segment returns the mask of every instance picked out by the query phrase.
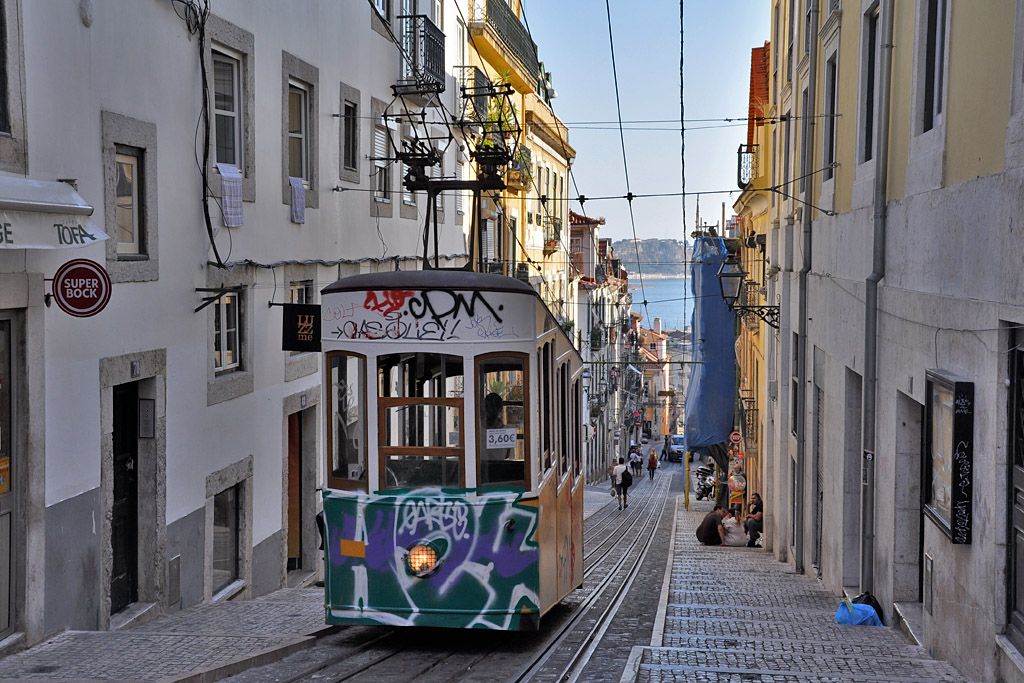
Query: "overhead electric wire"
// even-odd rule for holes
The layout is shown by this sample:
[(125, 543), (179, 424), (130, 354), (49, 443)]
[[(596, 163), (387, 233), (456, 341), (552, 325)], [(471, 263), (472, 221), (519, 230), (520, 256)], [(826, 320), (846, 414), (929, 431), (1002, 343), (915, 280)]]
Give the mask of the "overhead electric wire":
[[(609, 0), (605, 0), (613, 79), (615, 90), (618, 123), (620, 130), (620, 140), (630, 219), (634, 239), (637, 239), (635, 220), (632, 205), (633, 196), (630, 187), (624, 135), (622, 128), (621, 103), (617, 75), (611, 17)], [(639, 265), (640, 258), (639, 251), (639, 245), (635, 241), (634, 245), (636, 250), (638, 273), (641, 289), (642, 303), (646, 317), (650, 319), (644, 287), (642, 270)]]

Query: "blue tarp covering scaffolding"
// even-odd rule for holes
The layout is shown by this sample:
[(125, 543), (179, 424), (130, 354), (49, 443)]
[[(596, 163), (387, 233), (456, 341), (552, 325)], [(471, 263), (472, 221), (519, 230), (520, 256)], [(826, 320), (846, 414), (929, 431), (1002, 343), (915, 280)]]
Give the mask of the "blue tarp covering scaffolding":
[(717, 273), (727, 254), (723, 239), (719, 237), (700, 237), (695, 240), (691, 270), (691, 285), (695, 303), (691, 320), (693, 361), (686, 397), (685, 410), (685, 428), (688, 450), (695, 451), (726, 442), (734, 425), (735, 387), (735, 314), (729, 311), (721, 295)]

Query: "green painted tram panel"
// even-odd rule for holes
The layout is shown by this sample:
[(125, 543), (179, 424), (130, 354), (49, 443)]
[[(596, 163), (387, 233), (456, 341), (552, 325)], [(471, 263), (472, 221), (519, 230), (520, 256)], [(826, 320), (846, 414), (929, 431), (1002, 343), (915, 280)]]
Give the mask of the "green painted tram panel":
[(424, 488), (367, 494), (362, 492), (324, 491), (326, 591), (326, 622), (514, 630), (536, 630), (539, 620), (539, 578), (537, 534), (538, 499), (525, 497), (521, 489), (488, 489), (484, 495), (473, 489)]

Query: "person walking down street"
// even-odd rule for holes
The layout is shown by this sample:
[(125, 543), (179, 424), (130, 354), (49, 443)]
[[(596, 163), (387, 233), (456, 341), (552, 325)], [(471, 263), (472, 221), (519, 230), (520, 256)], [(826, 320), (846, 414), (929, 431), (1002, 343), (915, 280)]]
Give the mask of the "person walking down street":
[(658, 460), (656, 455), (653, 449), (649, 454), (647, 466), (649, 473), (649, 477), (652, 482), (653, 480), (655, 471), (658, 466)]
[(744, 525), (748, 538), (747, 547), (755, 547), (759, 545), (760, 536), (763, 531), (763, 504), (760, 494), (755, 492), (751, 494), (750, 503)]
[(724, 544), (725, 539), (725, 531), (723, 523), (723, 519), (725, 512), (724, 506), (716, 505), (711, 513), (710, 512), (696, 529), (696, 537), (702, 544), (711, 546)]
[(630, 454), (630, 461), (629, 465), (634, 476), (639, 476), (641, 473), (641, 469), (642, 463), (640, 453), (636, 450), (632, 450)]
[(626, 470), (625, 459), (620, 457), (619, 464), (614, 467), (612, 471), (612, 478), (616, 491), (618, 499), (618, 509), (621, 510), (625, 507), (628, 507), (627, 492), (627, 488), (622, 481), (622, 475)]

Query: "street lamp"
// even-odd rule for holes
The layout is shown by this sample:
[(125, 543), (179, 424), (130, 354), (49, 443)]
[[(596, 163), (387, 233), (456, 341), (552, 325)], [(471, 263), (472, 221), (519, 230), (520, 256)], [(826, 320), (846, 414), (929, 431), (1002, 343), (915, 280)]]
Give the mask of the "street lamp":
[(741, 316), (753, 314), (757, 316), (772, 328), (779, 329), (779, 305), (750, 305), (737, 303), (740, 298), (740, 293), (745, 281), (746, 275), (736, 257), (730, 255), (721, 265), (717, 273), (719, 280), (721, 295), (727, 306), (728, 310), (733, 311)]

